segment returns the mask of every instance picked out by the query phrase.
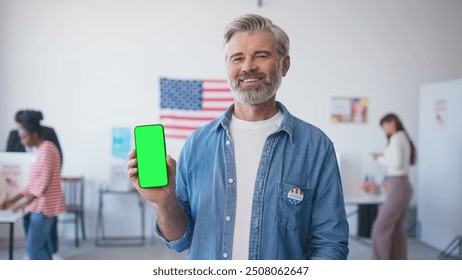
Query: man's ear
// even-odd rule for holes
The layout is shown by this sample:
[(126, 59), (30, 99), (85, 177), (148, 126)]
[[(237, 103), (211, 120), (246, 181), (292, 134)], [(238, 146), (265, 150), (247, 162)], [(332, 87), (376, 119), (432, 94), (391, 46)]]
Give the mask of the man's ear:
[(283, 59), (282, 66), (282, 76), (284, 77), (287, 73), (290, 67), (290, 56), (288, 55)]

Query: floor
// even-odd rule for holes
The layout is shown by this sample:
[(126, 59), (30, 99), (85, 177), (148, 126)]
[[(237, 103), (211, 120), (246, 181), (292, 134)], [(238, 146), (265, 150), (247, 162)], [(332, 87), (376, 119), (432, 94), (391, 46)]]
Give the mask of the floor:
[[(93, 240), (86, 240), (81, 242), (79, 248), (75, 248), (72, 240), (61, 240), (59, 254), (63, 259), (74, 260), (139, 260), (143, 259), (180, 260), (186, 258), (186, 253), (177, 253), (167, 248), (157, 240), (150, 240), (143, 246), (117, 247), (96, 247)], [(408, 240), (408, 254), (409, 259), (418, 260), (434, 260), (438, 258), (440, 252), (425, 245), (415, 239)], [(366, 239), (360, 239), (352, 238), (350, 241), (350, 250), (349, 259), (354, 260), (367, 260), (371, 258), (370, 240)], [(24, 242), (19, 239), (15, 244), (15, 259), (23, 259), (25, 255)], [(4, 260), (8, 258), (7, 243), (3, 238), (0, 242), (0, 260)]]
[[(408, 260), (437, 260), (441, 252), (426, 245), (422, 243), (416, 239), (408, 239)], [(367, 260), (371, 259), (372, 255), (371, 246), (371, 240), (363, 238), (350, 238), (350, 242), (349, 245), (350, 251), (348, 259), (355, 260)]]

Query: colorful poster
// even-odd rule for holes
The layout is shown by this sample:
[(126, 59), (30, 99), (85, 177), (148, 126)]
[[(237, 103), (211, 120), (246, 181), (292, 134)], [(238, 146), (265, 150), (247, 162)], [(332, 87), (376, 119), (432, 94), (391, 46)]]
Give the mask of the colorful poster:
[(446, 125), (447, 119), (447, 107), (446, 100), (444, 99), (439, 99), (435, 101), (435, 121), (437, 126), (443, 127)]
[(339, 97), (333, 97), (331, 103), (331, 121), (335, 123), (367, 123), (367, 111), (368, 103), (367, 98), (353, 97), (355, 98)]
[(4, 153), (3, 151), (0, 155), (0, 203), (7, 199), (12, 197), (26, 187), (28, 180), (30, 167), (35, 159), (34, 155), (30, 153)]
[(2, 164), (0, 167), (0, 203), (7, 199), (12, 197), (16, 193), (19, 191), (19, 186), (21, 178), (21, 173), (20, 166), (13, 164)]
[(131, 131), (130, 128), (118, 127), (112, 129), (112, 154), (114, 157), (121, 158), (127, 158), (129, 151), (130, 153), (131, 147), (131, 143), (130, 139), (131, 135)]

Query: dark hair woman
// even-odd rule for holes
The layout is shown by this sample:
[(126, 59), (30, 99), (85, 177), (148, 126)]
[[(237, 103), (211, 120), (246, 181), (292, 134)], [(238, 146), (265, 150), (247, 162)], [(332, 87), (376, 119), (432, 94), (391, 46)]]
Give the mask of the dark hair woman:
[(375, 259), (407, 259), (407, 232), (406, 227), (407, 211), (413, 192), (412, 187), (408, 179), (408, 171), (411, 165), (416, 164), (416, 150), (401, 121), (397, 115), (393, 114), (387, 114), (381, 119), (380, 124), (388, 139), (388, 144), (384, 154), (373, 154), (375, 159), (387, 167), (387, 175), (388, 195), (374, 223), (372, 231), (373, 255)]
[[(39, 120), (39, 121), (43, 120), (43, 115), (41, 111), (27, 110), (18, 110), (14, 117), (17, 129), (12, 130), (8, 138), (6, 150), (8, 152), (26, 152), (26, 148), (21, 142), (18, 132), (18, 130), (22, 125), (24, 121), (24, 115), (27, 114), (30, 119), (31, 114), (34, 115), (34, 119)], [(63, 156), (59, 141), (57, 136), (53, 128), (41, 125), (42, 133), (42, 137), (46, 140), (52, 141), (58, 148), (60, 153), (61, 163), (63, 160)]]
[(24, 111), (22, 114), (22, 125), (18, 130), (21, 141), (24, 146), (31, 147), (36, 147), (36, 160), (31, 168), (28, 183), (25, 189), (20, 193), (11, 199), (5, 202), (2, 208), (12, 208), (14, 212), (24, 207), (28, 213), (24, 219), (24, 224), (26, 236), (26, 250), (30, 259), (52, 259), (52, 253), (53, 249), (51, 243), (52, 228), (57, 219), (57, 215), (65, 211), (64, 200), (64, 196), (61, 187), (61, 161), (59, 151), (53, 142), (46, 140), (42, 137), (42, 128), (39, 121), (44, 117), (34, 111)]

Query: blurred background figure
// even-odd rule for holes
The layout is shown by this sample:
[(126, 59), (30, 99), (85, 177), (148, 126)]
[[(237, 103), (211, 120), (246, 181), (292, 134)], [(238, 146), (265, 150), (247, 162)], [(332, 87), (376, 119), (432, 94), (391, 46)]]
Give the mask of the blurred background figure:
[(2, 208), (10, 208), (15, 211), (25, 208), (28, 213), (24, 218), (24, 225), (26, 237), (26, 250), (30, 259), (35, 260), (51, 260), (53, 252), (52, 241), (52, 229), (56, 221), (59, 214), (65, 212), (64, 197), (61, 187), (61, 163), (59, 150), (53, 142), (46, 140), (42, 137), (42, 128), (40, 124), (42, 116), (35, 111), (26, 111), (22, 114), (23, 118), (22, 126), (17, 130), (22, 144), (26, 147), (34, 147), (36, 150), (36, 160), (31, 169), (27, 185), (23, 191), (11, 199), (6, 201)]
[[(22, 144), (19, 135), (18, 131), (22, 126), (24, 122), (24, 117), (25, 113), (30, 114), (35, 114), (35, 118), (40, 121), (43, 120), (43, 115), (41, 111), (23, 110), (19, 110), (15, 115), (16, 129), (12, 130), (9, 135), (7, 142), (6, 152), (33, 152), (35, 147), (27, 147)], [(57, 148), (58, 148), (62, 167), (63, 155), (58, 138), (53, 128), (41, 125), (41, 134), (44, 140), (47, 140), (53, 142)], [(57, 228), (57, 218), (53, 223), (52, 233), (52, 237), (53, 259), (58, 259), (62, 258), (58, 255), (58, 246), (59, 244)]]
[[(16, 129), (12, 130), (9, 135), (7, 142), (7, 146), (6, 151), (9, 152), (26, 152), (28, 148), (23, 145), (19, 137), (18, 130), (22, 125), (25, 112), (30, 112), (36, 115), (38, 119), (43, 120), (43, 115), (41, 111), (23, 110), (19, 110), (15, 115)], [(41, 126), (42, 130), (42, 136), (44, 140), (48, 140), (52, 142), (56, 145), (59, 150), (61, 161), (62, 163), (63, 158), (62, 151), (59, 143), (58, 138), (53, 128), (45, 126)]]
[(413, 192), (412, 187), (408, 179), (408, 171), (410, 166), (415, 164), (416, 160), (416, 150), (401, 121), (397, 115), (393, 114), (387, 114), (381, 119), (380, 124), (388, 139), (388, 144), (386, 149), (383, 154), (373, 154), (373, 158), (387, 167), (387, 183), (388, 193), (387, 198), (380, 211), (374, 223), (372, 231), (373, 255), (374, 259), (392, 260), (403, 259), (407, 259), (407, 232), (406, 227), (407, 211)]

